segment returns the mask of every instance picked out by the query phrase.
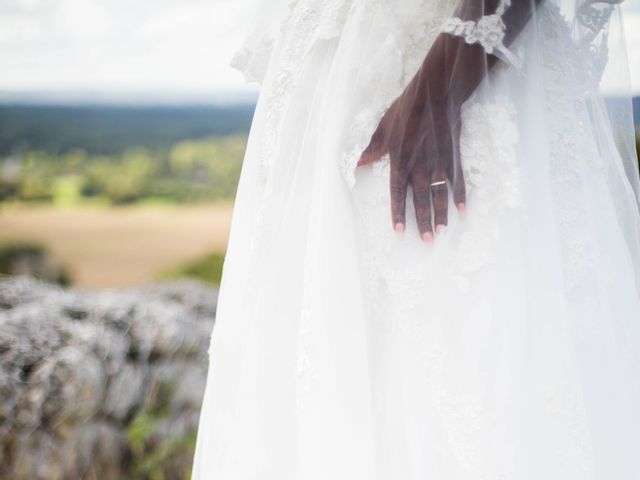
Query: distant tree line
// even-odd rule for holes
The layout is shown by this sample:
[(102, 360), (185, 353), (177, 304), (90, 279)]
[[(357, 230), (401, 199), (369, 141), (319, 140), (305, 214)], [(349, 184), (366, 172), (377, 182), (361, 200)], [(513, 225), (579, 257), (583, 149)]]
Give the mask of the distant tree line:
[(72, 203), (93, 202), (121, 204), (147, 200), (158, 200), (174, 202), (190, 202), (232, 198), (235, 194), (254, 105), (223, 107), (116, 107), (94, 106), (71, 107), (51, 106), (0, 106), (0, 201)]
[(180, 141), (165, 150), (152, 150), (146, 147), (129, 147), (120, 153), (111, 155), (90, 153), (81, 149), (74, 149), (62, 154), (54, 154), (39, 150), (29, 150), (6, 158), (0, 170), (0, 201), (41, 202), (50, 202), (58, 204), (75, 204), (93, 202), (112, 204), (124, 204), (147, 200), (157, 200), (184, 203), (234, 198), (246, 145), (246, 135), (237, 135)]
[(249, 133), (255, 105), (170, 107), (166, 106), (132, 107), (110, 106), (58, 106), (0, 105), (0, 157), (29, 150), (43, 151), (52, 154), (61, 155), (73, 149), (81, 149), (92, 154), (115, 155), (134, 146), (141, 146), (154, 150), (165, 150), (181, 140)]

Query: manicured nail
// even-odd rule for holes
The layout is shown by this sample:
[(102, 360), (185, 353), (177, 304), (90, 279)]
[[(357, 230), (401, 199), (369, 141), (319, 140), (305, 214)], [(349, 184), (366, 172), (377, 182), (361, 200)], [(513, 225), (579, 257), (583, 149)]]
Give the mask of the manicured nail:
[(458, 210), (461, 214), (465, 212), (465, 204), (463, 203), (459, 203), (457, 207), (458, 207)]
[(422, 240), (427, 244), (433, 244), (434, 239), (433, 234), (432, 232), (426, 232), (422, 234)]
[(395, 230), (398, 235), (402, 235), (403, 234), (405, 229), (405, 225), (403, 223), (399, 222), (395, 224)]
[(445, 225), (437, 225), (436, 229), (436, 233), (439, 234), (443, 231), (445, 230)]

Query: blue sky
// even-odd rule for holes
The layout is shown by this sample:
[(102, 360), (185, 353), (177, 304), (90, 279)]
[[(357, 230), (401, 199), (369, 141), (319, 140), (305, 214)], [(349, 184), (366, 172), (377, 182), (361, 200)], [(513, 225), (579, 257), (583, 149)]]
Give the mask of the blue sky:
[[(0, 91), (44, 90), (118, 92), (155, 91), (160, 92), (181, 92), (206, 95), (222, 91), (254, 91), (255, 87), (246, 87), (240, 74), (228, 66), (229, 59), (241, 41), (243, 21), (247, 7), (247, 0), (0, 0)], [(627, 0), (624, 5), (633, 90), (640, 94), (640, 0)]]

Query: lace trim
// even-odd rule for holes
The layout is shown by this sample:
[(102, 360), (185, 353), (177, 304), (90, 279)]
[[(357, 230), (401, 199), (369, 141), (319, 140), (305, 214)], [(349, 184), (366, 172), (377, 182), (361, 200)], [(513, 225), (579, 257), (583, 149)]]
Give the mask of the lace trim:
[(578, 9), (577, 14), (577, 19), (582, 26), (588, 31), (583, 37), (582, 42), (587, 43), (592, 42), (600, 33), (608, 31), (608, 24), (616, 4), (622, 3), (623, 0), (590, 0)]
[(251, 39), (246, 41), (238, 51), (236, 51), (229, 65), (238, 70), (244, 74), (245, 82), (249, 83), (254, 82), (260, 84), (264, 81), (273, 49), (274, 41), (273, 37), (268, 35), (264, 35), (258, 39)]
[(523, 177), (522, 169), (519, 164), (517, 148), (519, 141), (519, 134), (517, 126), (517, 111), (512, 102), (505, 96), (497, 96), (492, 102), (479, 102), (471, 101), (464, 105), (462, 115), (462, 128), (460, 142), (463, 168), (468, 190), (468, 211), (467, 220), (454, 243), (455, 249), (454, 261), (449, 264), (449, 269), (452, 280), (456, 282), (461, 291), (467, 291), (471, 274), (494, 262), (495, 258), (495, 242), (501, 237), (500, 227), (503, 217), (508, 210), (521, 208), (523, 201), (522, 189)]
[[(268, 172), (277, 144), (283, 117), (292, 96), (298, 85), (300, 73), (300, 64), (318, 40), (332, 39), (339, 36), (351, 4), (343, 0), (327, 0), (323, 1), (313, 0), (296, 0), (290, 4), (290, 11), (283, 24), (281, 35), (283, 40), (276, 59), (268, 59), (268, 66), (273, 65), (274, 73), (266, 77), (264, 102), (266, 113), (266, 127), (259, 155), (260, 175), (263, 182), (267, 179)], [(239, 52), (240, 60), (243, 54)]]
[[(388, 29), (391, 33), (382, 41), (368, 64), (361, 72), (360, 87), (369, 89), (368, 93), (362, 96), (367, 99), (366, 104), (362, 105), (354, 115), (352, 123), (345, 127), (345, 147), (338, 161), (342, 176), (349, 189), (353, 190), (356, 183), (356, 165), (360, 155), (368, 143), (381, 117), (392, 102), (403, 90), (419, 69), (424, 59), (426, 46), (431, 45), (440, 33), (443, 21), (451, 16), (455, 6), (453, 2), (431, 1), (423, 1), (416, 10), (401, 12), (411, 19), (401, 22), (401, 29), (393, 18), (394, 10), (386, 3), (372, 1), (371, 14), (379, 18), (388, 18), (390, 23)], [(383, 161), (379, 160), (374, 166)]]
[[(539, 24), (543, 40), (543, 59), (546, 74), (543, 85), (546, 92), (550, 123), (549, 130), (554, 133), (549, 146), (550, 152), (549, 172), (552, 192), (556, 205), (555, 216), (560, 242), (566, 294), (573, 300), (567, 315), (584, 331), (594, 331), (599, 322), (600, 312), (590, 279), (594, 277), (596, 247), (592, 233), (591, 217), (582, 200), (591, 194), (589, 179), (606, 177), (606, 164), (600, 155), (589, 125), (589, 109), (586, 98), (597, 89), (606, 61), (606, 43), (607, 29), (598, 9), (586, 8), (581, 11), (578, 20), (584, 25), (591, 25), (588, 36), (576, 40), (568, 23), (557, 6), (549, 4), (542, 9)], [(547, 395), (547, 407), (568, 429), (563, 450), (557, 453), (580, 467), (583, 478), (595, 478), (596, 467), (593, 462), (593, 442), (587, 424), (579, 385), (549, 384)], [(600, 41), (593, 42), (600, 35)]]
[(311, 312), (305, 292), (305, 297), (301, 311), (298, 338), (298, 349), (297, 358), (296, 381), (295, 410), (297, 421), (303, 423), (306, 403), (306, 399), (311, 395), (316, 375), (313, 346), (311, 342), (312, 331)]
[(504, 39), (506, 34), (506, 26), (502, 18), (506, 11), (511, 5), (511, 0), (501, 0), (501, 1), (495, 13), (481, 17), (478, 21), (465, 21), (458, 17), (453, 17), (446, 20), (442, 26), (441, 31), (456, 36), (464, 38), (465, 42), (469, 44), (479, 43), (488, 54), (497, 54), (517, 68), (521, 67), (523, 63), (522, 52), (517, 55), (507, 48), (504, 43)]

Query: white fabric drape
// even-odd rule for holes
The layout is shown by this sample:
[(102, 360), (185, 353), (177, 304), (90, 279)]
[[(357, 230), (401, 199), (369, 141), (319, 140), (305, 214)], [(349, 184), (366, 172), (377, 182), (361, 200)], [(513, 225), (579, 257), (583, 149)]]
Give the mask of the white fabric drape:
[[(262, 86), (237, 195), (210, 351), (210, 365), (193, 468), (193, 480), (637, 480), (640, 476), (640, 229), (637, 163), (628, 95), (609, 98), (600, 91), (601, 75), (612, 69), (624, 75), (626, 60), (618, 3), (580, 0), (529, 2), (526, 23), (512, 36), (507, 15), (518, 1), (488, 2), (479, 17), (461, 17), (464, 5), (443, 0), (298, 0), (288, 5), (272, 2), (274, 17), (258, 26), (235, 60)], [(451, 121), (454, 160), (466, 185), (466, 212), (459, 214), (450, 198), (448, 226), (430, 247), (421, 242), (411, 197), (406, 204), (406, 233), (397, 237), (390, 218), (391, 154), (360, 168), (355, 165), (385, 113), (410, 82), (440, 34), (456, 37), (489, 53), (479, 83), (460, 107), (459, 121)]]

